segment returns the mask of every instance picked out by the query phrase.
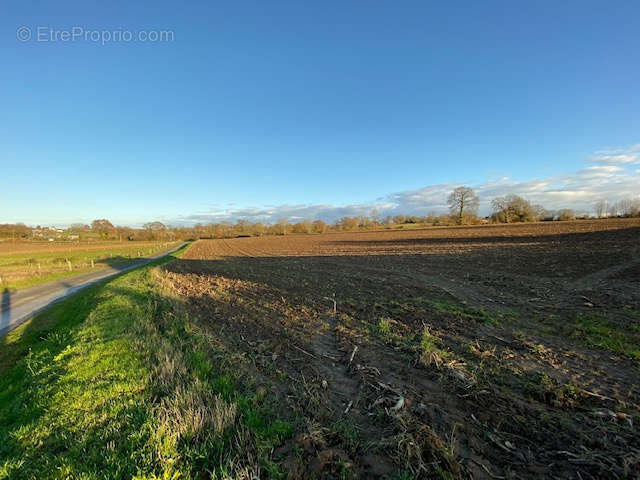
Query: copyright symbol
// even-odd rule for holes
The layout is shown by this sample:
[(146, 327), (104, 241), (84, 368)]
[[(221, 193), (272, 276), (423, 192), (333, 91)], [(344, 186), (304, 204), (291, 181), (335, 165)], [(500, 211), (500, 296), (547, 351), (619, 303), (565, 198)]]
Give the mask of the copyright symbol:
[(26, 42), (30, 40), (32, 36), (32, 34), (31, 29), (25, 26), (22, 26), (17, 29), (16, 35), (18, 40), (22, 42)]

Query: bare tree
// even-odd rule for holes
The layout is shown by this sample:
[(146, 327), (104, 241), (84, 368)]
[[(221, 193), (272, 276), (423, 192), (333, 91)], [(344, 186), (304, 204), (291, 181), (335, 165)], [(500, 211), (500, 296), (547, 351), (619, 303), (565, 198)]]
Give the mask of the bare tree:
[(602, 218), (606, 215), (607, 211), (607, 201), (605, 200), (598, 200), (595, 204), (595, 209), (596, 217), (598, 218)]
[(462, 225), (465, 215), (475, 215), (479, 204), (479, 198), (471, 188), (462, 186), (452, 191), (448, 198), (448, 202), (451, 214), (457, 218), (457, 223)]
[(307, 219), (306, 219), (302, 221), (303, 228), (305, 233), (309, 234), (313, 232), (313, 225), (311, 220)]
[(618, 213), (625, 217), (633, 217), (637, 216), (640, 209), (640, 200), (636, 200), (629, 198), (620, 200), (617, 204)]
[(562, 209), (558, 211), (558, 220), (563, 221), (575, 220), (576, 218), (575, 212), (571, 209)]
[(286, 218), (280, 218), (277, 223), (278, 229), (278, 233), (282, 235), (286, 235), (290, 227), (289, 220)]

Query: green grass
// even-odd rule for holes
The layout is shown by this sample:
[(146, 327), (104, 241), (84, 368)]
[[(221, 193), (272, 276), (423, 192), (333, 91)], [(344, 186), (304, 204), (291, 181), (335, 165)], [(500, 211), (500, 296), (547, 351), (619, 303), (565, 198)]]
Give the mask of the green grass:
[(438, 366), (443, 363), (452, 359), (453, 357), (451, 353), (443, 347), (441, 339), (429, 332), (429, 331), (426, 327), (422, 333), (419, 346), (419, 354), (421, 362), (426, 365), (434, 364)]
[(631, 325), (627, 327), (596, 315), (578, 315), (574, 327), (573, 335), (581, 339), (589, 345), (624, 354), (629, 356), (640, 361), (640, 331), (637, 325)]
[(344, 419), (340, 419), (333, 423), (329, 428), (330, 433), (336, 436), (340, 440), (340, 444), (350, 449), (354, 450), (359, 447), (361, 441), (360, 434), (356, 427), (350, 422)]
[(570, 383), (562, 384), (545, 373), (534, 372), (525, 376), (524, 381), (524, 390), (528, 393), (535, 399), (553, 406), (565, 408), (574, 408), (580, 406), (585, 396), (583, 390)]
[[(24, 253), (7, 253), (0, 255), (0, 277), (2, 281), (1, 288), (18, 289), (36, 285), (60, 279), (112, 265), (122, 265), (142, 257), (152, 255), (167, 249), (169, 245), (165, 242), (154, 245), (137, 245), (133, 243), (128, 246), (113, 246), (105, 245), (102, 249), (92, 250), (83, 250), (71, 243), (69, 251), (38, 252)], [(71, 263), (71, 271), (68, 265), (67, 260)], [(94, 267), (90, 266), (93, 260)]]
[(377, 337), (385, 343), (400, 346), (406, 346), (410, 344), (413, 335), (405, 335), (400, 331), (398, 322), (388, 317), (383, 317), (378, 319), (377, 323), (370, 326), (369, 330)]
[(214, 360), (211, 343), (192, 320), (180, 315), (172, 302), (162, 296), (148, 266), (91, 287), (35, 317), (0, 340), (0, 479), (45, 479), (194, 478), (209, 471), (216, 478), (236, 478), (258, 474), (263, 478), (282, 478), (281, 466), (272, 458), (272, 450), (293, 432), (291, 427), (273, 416), (264, 396), (251, 394), (223, 360)]
[[(629, 316), (637, 318), (640, 318), (640, 311), (638, 310), (634, 310), (630, 308), (625, 307), (623, 310), (623, 312), (627, 314)], [(635, 327), (638, 328), (638, 326)]]
[(454, 316), (461, 319), (472, 321), (494, 326), (498, 326), (506, 317), (504, 314), (491, 312), (485, 309), (456, 304), (452, 302), (443, 300), (433, 300), (429, 302), (431, 307), (435, 309), (437, 313)]

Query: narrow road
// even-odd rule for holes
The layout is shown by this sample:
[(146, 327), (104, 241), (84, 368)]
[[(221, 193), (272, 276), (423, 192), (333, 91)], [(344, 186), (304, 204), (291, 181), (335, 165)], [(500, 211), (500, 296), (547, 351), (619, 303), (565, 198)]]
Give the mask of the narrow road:
[(53, 304), (95, 283), (108, 278), (137, 268), (176, 251), (183, 247), (187, 243), (183, 243), (156, 255), (147, 257), (119, 266), (109, 267), (102, 269), (12, 292), (7, 290), (0, 293), (1, 298), (0, 305), (0, 337), (5, 335), (31, 317)]

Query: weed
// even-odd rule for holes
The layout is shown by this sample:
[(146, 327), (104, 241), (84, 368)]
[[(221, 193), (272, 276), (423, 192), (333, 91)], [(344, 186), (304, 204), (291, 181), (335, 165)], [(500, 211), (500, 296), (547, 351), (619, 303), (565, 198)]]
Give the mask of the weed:
[(357, 448), (360, 442), (360, 436), (359, 432), (354, 425), (345, 419), (342, 419), (335, 422), (329, 427), (329, 431), (334, 435), (338, 437), (343, 445), (350, 449), (354, 449)]
[(380, 319), (377, 325), (377, 330), (380, 335), (384, 337), (388, 337), (391, 333), (391, 320), (387, 318), (384, 318)]
[(451, 353), (441, 347), (441, 342), (440, 338), (430, 333), (429, 329), (426, 326), (423, 331), (420, 343), (420, 361), (427, 366), (434, 365), (439, 369), (444, 363), (452, 358)]
[(483, 348), (480, 344), (478, 340), (469, 345), (469, 352), (483, 360), (491, 358), (496, 358), (496, 347), (494, 346), (490, 348)]
[(585, 395), (583, 391), (577, 387), (571, 384), (561, 384), (556, 380), (545, 373), (539, 374), (533, 374), (532, 379), (526, 383), (525, 387), (534, 398), (550, 405), (558, 407), (566, 407), (575, 408), (585, 399)]

